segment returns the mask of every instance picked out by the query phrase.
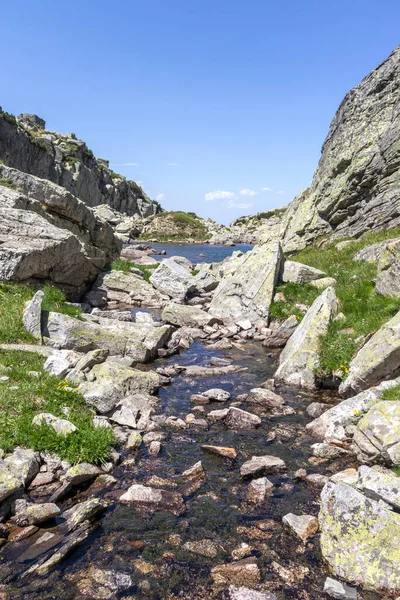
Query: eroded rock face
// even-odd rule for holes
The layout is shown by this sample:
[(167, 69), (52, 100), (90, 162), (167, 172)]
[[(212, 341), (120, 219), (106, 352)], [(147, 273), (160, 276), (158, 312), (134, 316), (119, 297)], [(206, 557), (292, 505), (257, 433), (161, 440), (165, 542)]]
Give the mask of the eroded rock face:
[[(0, 160), (7, 166), (39, 177), (59, 185), (91, 207), (107, 204), (113, 209), (129, 215), (137, 215), (145, 217), (160, 212), (161, 207), (149, 199), (137, 184), (113, 173), (108, 167), (108, 161), (95, 157), (82, 140), (77, 139), (74, 134), (63, 135), (55, 132), (46, 132), (36, 124), (35, 128), (37, 133), (34, 138), (19, 126), (6, 120), (0, 114)], [(26, 119), (18, 118), (27, 125)]]
[(381, 254), (378, 263), (378, 273), (376, 283), (376, 291), (380, 294), (386, 297), (390, 297), (396, 299), (400, 298), (400, 241), (395, 241), (388, 244)]
[(348, 376), (344, 382), (340, 385), (339, 392), (344, 396), (348, 396), (356, 394), (396, 374), (400, 367), (400, 311), (395, 316), (381, 327), (368, 341), (360, 350), (350, 363)]
[(20, 282), (31, 280), (49, 281), (64, 289), (71, 298), (78, 298), (95, 278), (101, 268), (118, 256), (121, 248), (120, 242), (116, 239), (110, 226), (100, 222), (85, 204), (58, 186), (23, 173), (16, 177), (14, 170), (0, 166), (0, 178), (18, 182), (18, 191), (0, 185), (0, 203), (4, 209), (0, 217), (0, 280)]
[(253, 322), (259, 319), (268, 320), (270, 306), (273, 299), (274, 290), (280, 271), (283, 258), (282, 251), (279, 243), (254, 248), (253, 251), (244, 256), (233, 271), (231, 276), (225, 275), (214, 294), (209, 311), (211, 315), (219, 318), (248, 319)]
[(290, 338), (281, 354), (279, 367), (275, 374), (275, 378), (285, 381), (286, 383), (311, 389), (315, 387), (315, 372), (319, 364), (319, 336), (326, 332), (331, 321), (337, 311), (338, 303), (333, 287), (329, 287), (316, 299), (306, 314), (303, 320)]
[(266, 229), (263, 239), (267, 241), (281, 238), (284, 251), (291, 251), (302, 248), (323, 234), (333, 234), (333, 238), (358, 237), (363, 233), (372, 229), (378, 230), (397, 226), (400, 222), (399, 148), (398, 143), (400, 124), (400, 106), (398, 101), (400, 94), (400, 46), (357, 86), (348, 93), (341, 104), (331, 124), (329, 132), (322, 148), (322, 154), (310, 188), (293, 200), (276, 226)]
[(384, 504), (368, 498), (349, 485), (341, 484), (327, 483), (321, 493), (321, 508), (319, 516), (321, 535), (321, 548), (322, 554), (335, 575), (349, 582), (363, 586), (366, 590), (400, 593), (400, 561), (398, 541), (400, 533), (400, 515), (386, 508)]

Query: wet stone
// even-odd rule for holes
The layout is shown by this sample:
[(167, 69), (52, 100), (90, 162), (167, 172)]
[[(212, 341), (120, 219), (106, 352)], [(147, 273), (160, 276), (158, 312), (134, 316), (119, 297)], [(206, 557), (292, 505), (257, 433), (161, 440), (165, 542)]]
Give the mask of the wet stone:
[(248, 461), (244, 463), (240, 469), (240, 473), (242, 477), (249, 477), (254, 476), (265, 473), (266, 474), (278, 473), (286, 470), (286, 466), (283, 460), (277, 457), (273, 456), (266, 455), (264, 456), (254, 456)]
[(226, 426), (230, 429), (250, 429), (259, 427), (261, 424), (261, 420), (258, 416), (251, 413), (235, 407), (231, 407), (225, 419)]
[(103, 569), (94, 566), (90, 566), (87, 572), (83, 574), (79, 573), (79, 577), (77, 584), (78, 589), (82, 596), (102, 600), (111, 600), (115, 598), (115, 595), (127, 590), (132, 586), (132, 580), (129, 574), (113, 570)]
[(237, 450), (236, 452), (235, 448), (229, 447), (224, 447), (208, 445), (202, 445), (201, 448), (207, 452), (224, 457), (232, 459), (235, 459), (237, 455)]
[(264, 502), (268, 494), (272, 492), (274, 485), (265, 477), (261, 478), (255, 479), (248, 484), (246, 500), (249, 502), (256, 504)]
[(182, 547), (184, 550), (210, 558), (215, 558), (220, 550), (220, 547), (211, 540), (207, 539), (191, 542), (186, 542)]
[(304, 542), (310, 537), (312, 537), (318, 530), (319, 525), (318, 520), (316, 517), (309, 515), (297, 515), (290, 513), (285, 515), (282, 520), (284, 524), (290, 529)]
[(177, 493), (148, 487), (138, 484), (133, 484), (120, 498), (120, 503), (135, 506), (139, 508), (146, 508), (152, 510), (164, 510), (177, 515), (181, 514), (185, 509), (182, 496)]
[(260, 580), (261, 574), (256, 560), (252, 558), (248, 558), (240, 561), (218, 565), (211, 570), (211, 576), (214, 582), (219, 585), (223, 585), (232, 584), (241, 586), (255, 586)]
[(227, 401), (230, 399), (231, 395), (230, 393), (222, 389), (217, 388), (213, 388), (206, 391), (201, 394), (212, 401), (223, 402)]
[(328, 577), (325, 582), (323, 591), (331, 597), (336, 599), (351, 600), (357, 600), (357, 590), (345, 584), (333, 579)]

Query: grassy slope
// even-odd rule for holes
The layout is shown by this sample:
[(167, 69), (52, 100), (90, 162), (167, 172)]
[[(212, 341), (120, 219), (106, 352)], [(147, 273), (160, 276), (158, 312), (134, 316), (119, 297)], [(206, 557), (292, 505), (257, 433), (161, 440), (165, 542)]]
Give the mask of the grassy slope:
[[(74, 390), (66, 389), (66, 382), (48, 374), (43, 370), (44, 358), (37, 353), (11, 350), (0, 350), (0, 376), (8, 376), (9, 380), (0, 382), (0, 447), (7, 452), (18, 445), (56, 454), (62, 458), (73, 463), (84, 461), (99, 463), (106, 461), (115, 438), (111, 429), (95, 428), (92, 423), (94, 414), (81, 395)], [(0, 343), (37, 343), (24, 329), (22, 322), (22, 313), (25, 303), (34, 295), (34, 290), (27, 285), (13, 284), (0, 284)], [(56, 435), (52, 429), (45, 425), (39, 427), (31, 425), (33, 417), (40, 412), (48, 412), (71, 421), (78, 427), (78, 431), (71, 434), (64, 438)], [(81, 312), (66, 304), (62, 292), (50, 286), (44, 286), (44, 306), (46, 310), (54, 310), (78, 316)]]
[[(319, 268), (337, 280), (336, 290), (340, 303), (339, 310), (344, 313), (346, 320), (332, 322), (326, 335), (321, 338), (321, 355), (320, 374), (327, 374), (339, 368), (345, 376), (350, 361), (362, 339), (374, 332), (400, 309), (400, 301), (382, 297), (376, 293), (373, 283), (377, 272), (376, 264), (354, 261), (353, 257), (361, 249), (368, 245), (388, 239), (400, 237), (400, 227), (386, 231), (370, 233), (340, 251), (336, 249), (337, 241), (333, 244), (323, 248), (310, 247), (293, 254), (288, 258)], [(310, 286), (297, 286), (287, 284), (279, 287), (277, 291), (283, 291), (291, 302), (286, 307), (284, 303), (275, 304), (272, 309), (272, 315), (281, 318), (296, 313), (292, 306), (296, 301), (310, 304), (319, 293)], [(342, 332), (345, 329), (353, 330), (350, 332)]]
[(156, 238), (160, 241), (175, 240), (184, 240), (190, 238), (200, 241), (207, 240), (210, 236), (207, 229), (203, 224), (199, 217), (195, 213), (179, 211), (172, 211), (159, 214), (150, 219), (156, 219), (158, 223), (164, 222), (165, 230), (156, 228), (151, 232), (140, 236), (143, 240)]

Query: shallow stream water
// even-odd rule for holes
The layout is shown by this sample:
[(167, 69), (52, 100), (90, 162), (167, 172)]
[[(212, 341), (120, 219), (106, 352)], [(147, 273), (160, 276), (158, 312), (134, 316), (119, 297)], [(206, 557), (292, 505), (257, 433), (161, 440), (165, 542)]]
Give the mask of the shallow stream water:
[(244, 244), (238, 244), (234, 246), (230, 246), (207, 244), (163, 243), (150, 243), (151, 247), (158, 251), (166, 250), (167, 255), (154, 255), (153, 258), (160, 261), (167, 257), (176, 256), (182, 256), (188, 259), (194, 264), (204, 262), (221, 262), (235, 251), (240, 251), (244, 253), (252, 249), (254, 245)]
[[(165, 429), (167, 436), (160, 455), (151, 457), (143, 445), (134, 462), (131, 455), (124, 454), (121, 463), (112, 473), (117, 479), (116, 485), (100, 492), (112, 502), (100, 526), (71, 557), (46, 577), (12, 578), (4, 589), (12, 592), (12, 597), (21, 600), (58, 598), (63, 600), (89, 597), (79, 584), (91, 566), (127, 573), (132, 577), (133, 585), (129, 590), (109, 597), (167, 599), (184, 598), (190, 600), (228, 598), (227, 586), (217, 588), (210, 577), (210, 569), (218, 564), (232, 561), (231, 552), (243, 542), (249, 543), (263, 575), (257, 589), (272, 591), (280, 599), (301, 598), (317, 599), (326, 598), (322, 590), (327, 571), (319, 555), (317, 535), (304, 545), (282, 526), (281, 517), (288, 513), (317, 515), (320, 490), (294, 478), (296, 469), (304, 468), (310, 473), (331, 474), (350, 465), (349, 460), (322, 462), (313, 459), (310, 447), (314, 440), (308, 437), (304, 426), (309, 419), (304, 410), (312, 400), (335, 402), (331, 394), (299, 392), (289, 388), (280, 388), (279, 392), (296, 412), (286, 416), (263, 416), (260, 429), (234, 432), (217, 423), (208, 430), (189, 428), (183, 430)], [(182, 355), (156, 361), (150, 368), (175, 364), (209, 366), (210, 357), (228, 358), (249, 370), (227, 376), (208, 378), (175, 376), (171, 384), (160, 390), (159, 414), (173, 415), (184, 418), (193, 409), (189, 396), (217, 386), (231, 392), (233, 398), (226, 404), (214, 402), (204, 408), (208, 411), (222, 408), (270, 377), (276, 368), (278, 354), (269, 354), (261, 344), (249, 342), (242, 347), (224, 351), (206, 350), (202, 344), (196, 343)], [(117, 497), (133, 483), (153, 483), (157, 479), (162, 488), (182, 492), (185, 486), (180, 474), (199, 460), (203, 463), (207, 478), (198, 489), (186, 490), (186, 510), (179, 518), (165, 511), (144, 516), (133, 508), (118, 503)], [(272, 495), (261, 505), (250, 505), (245, 498), (247, 483), (240, 478), (239, 466), (252, 456), (266, 454), (278, 456), (286, 462), (287, 472), (267, 477), (275, 484)], [(8, 573), (16, 575), (31, 564), (35, 557), (34, 537), (10, 546), (10, 550), (3, 553), (2, 562)], [(211, 559), (182, 550), (184, 542), (211, 539), (221, 547), (220, 555)], [(206, 453), (199, 446), (204, 443), (237, 448), (238, 457), (232, 460)], [(97, 490), (95, 485), (81, 493), (82, 500)], [(362, 598), (372, 600), (378, 596), (364, 593)]]

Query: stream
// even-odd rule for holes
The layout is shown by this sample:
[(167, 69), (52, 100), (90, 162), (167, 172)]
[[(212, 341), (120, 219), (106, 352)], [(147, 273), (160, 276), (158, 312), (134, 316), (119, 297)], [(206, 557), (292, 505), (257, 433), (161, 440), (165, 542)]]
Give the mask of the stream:
[[(305, 412), (307, 405), (316, 400), (330, 404), (337, 402), (331, 392), (304, 392), (282, 386), (277, 390), (295, 412), (287, 415), (271, 416), (260, 414), (263, 424), (257, 429), (234, 432), (217, 423), (207, 429), (189, 426), (185, 429), (162, 428), (166, 435), (160, 455), (151, 456), (143, 444), (136, 456), (123, 452), (120, 465), (111, 473), (117, 480), (114, 486), (98, 490), (95, 483), (79, 493), (82, 500), (93, 495), (102, 496), (111, 502), (99, 528), (68, 559), (46, 577), (16, 578), (5, 589), (17, 600), (97, 598), (220, 600), (229, 598), (227, 586), (215, 586), (210, 576), (211, 567), (232, 561), (231, 553), (244, 542), (250, 546), (245, 554), (256, 558), (261, 574), (261, 581), (255, 588), (274, 593), (280, 599), (321, 599), (327, 597), (322, 591), (327, 572), (319, 554), (318, 536), (311, 537), (305, 545), (282, 526), (282, 517), (288, 513), (318, 515), (320, 488), (295, 477), (295, 472), (302, 467), (309, 473), (329, 475), (353, 465), (354, 461), (350, 458), (327, 461), (313, 457), (310, 446), (315, 441), (308, 436), (305, 426), (310, 419)], [(259, 343), (247, 342), (244, 346), (223, 351), (209, 350), (197, 342), (181, 355), (157, 360), (151, 365), (152, 369), (176, 364), (209, 366), (211, 357), (225, 358), (248, 370), (220, 377), (188, 377), (176, 374), (170, 384), (160, 389), (158, 413), (184, 418), (192, 410), (191, 395), (216, 387), (229, 391), (232, 397), (227, 403), (213, 402), (203, 407), (206, 412), (223, 408), (235, 402), (237, 397), (271, 377), (277, 366), (278, 353), (271, 353)], [(146, 514), (117, 502), (118, 496), (135, 482), (182, 493), (185, 499), (185, 511), (179, 517), (164, 511)], [(246, 501), (247, 482), (240, 477), (239, 467), (252, 456), (266, 454), (282, 458), (287, 466), (286, 472), (267, 476), (275, 487), (263, 504), (251, 504)], [(94, 564), (99, 569), (111, 570), (130, 575), (132, 584), (128, 589), (105, 595), (92, 595), (82, 582)], [(11, 549), (3, 554), (2, 561), (14, 575), (29, 567), (35, 557), (35, 535), (26, 540), (9, 545)], [(210, 558), (184, 550), (183, 543), (209, 539), (219, 546), (218, 556)], [(207, 477), (197, 485), (189, 486), (180, 475), (198, 461), (202, 462)], [(201, 444), (235, 447), (238, 454), (235, 460), (213, 455), (201, 449)], [(364, 600), (376, 600), (377, 594), (363, 593)], [(77, 501), (64, 501), (63, 509)], [(247, 409), (246, 404), (242, 402), (240, 408)], [(58, 532), (54, 526), (48, 532)]]

